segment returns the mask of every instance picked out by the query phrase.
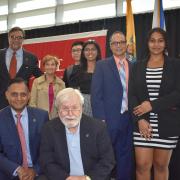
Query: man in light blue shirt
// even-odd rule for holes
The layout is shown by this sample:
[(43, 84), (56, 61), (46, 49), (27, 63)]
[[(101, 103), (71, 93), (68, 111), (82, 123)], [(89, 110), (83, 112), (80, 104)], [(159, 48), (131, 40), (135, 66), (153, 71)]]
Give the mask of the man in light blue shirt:
[(43, 171), (44, 177), (38, 178), (42, 180), (46, 179), (51, 180), (108, 180), (110, 177), (111, 171), (115, 164), (114, 160), (114, 156), (110, 139), (107, 132), (105, 123), (96, 120), (92, 118), (82, 114), (84, 99), (79, 90), (71, 88), (66, 88), (58, 93), (56, 99), (56, 103), (58, 110), (59, 117), (52, 120), (45, 125), (42, 132), (42, 136), (40, 150), (40, 164)]
[(30, 52), (26, 51), (22, 46), (25, 38), (25, 34), (24, 30), (19, 27), (13, 27), (8, 33), (8, 39), (9, 47), (4, 49), (0, 50), (0, 85), (0, 109), (2, 109), (7, 106), (8, 106), (8, 102), (5, 96), (5, 92), (7, 88), (8, 84), (10, 80), (16, 77), (20, 77), (24, 79), (27, 83), (27, 85), (29, 81), (32, 76), (39, 77), (42, 73), (38, 66), (38, 59), (35, 55)]
[(77, 131), (74, 133), (72, 133), (68, 128), (64, 128), (66, 129), (66, 135), (68, 150), (70, 162), (70, 175), (74, 175), (77, 176), (81, 175), (82, 176), (84, 175), (84, 171), (83, 167), (81, 154), (80, 143), (79, 125), (78, 124)]

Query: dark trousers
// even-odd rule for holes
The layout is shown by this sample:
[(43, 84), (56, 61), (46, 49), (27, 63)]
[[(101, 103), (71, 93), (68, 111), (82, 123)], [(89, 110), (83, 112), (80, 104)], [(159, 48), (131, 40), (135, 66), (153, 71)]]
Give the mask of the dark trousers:
[(130, 117), (128, 113), (123, 113), (125, 114), (122, 114), (119, 120), (119, 126), (113, 129), (109, 129), (109, 131), (112, 143), (114, 150), (116, 161), (116, 180), (132, 180), (133, 174), (133, 151), (132, 124)]

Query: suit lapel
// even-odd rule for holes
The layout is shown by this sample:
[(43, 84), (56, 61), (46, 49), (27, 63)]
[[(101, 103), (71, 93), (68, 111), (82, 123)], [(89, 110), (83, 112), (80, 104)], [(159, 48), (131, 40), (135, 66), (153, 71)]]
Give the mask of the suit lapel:
[(91, 144), (90, 139), (91, 141), (91, 132), (89, 130), (86, 119), (82, 116), (80, 127), (80, 141), (81, 155), (84, 171), (85, 172), (87, 172), (88, 162), (86, 161), (87, 159), (86, 152), (90, 151), (88, 150), (86, 150), (90, 148), (89, 144)]
[(10, 79), (10, 77), (6, 64), (6, 53), (7, 49), (5, 49), (2, 54), (2, 60), (1, 58), (2, 62), (2, 69), (4, 67), (4, 71), (3, 69), (0, 70), (4, 72), (5, 76), (7, 76), (8, 78), (8, 75)]
[(146, 80), (146, 74), (147, 62), (144, 62), (142, 65), (142, 73), (141, 71), (142, 75), (141, 74), (142, 78), (142, 81), (146, 83), (143, 83), (144, 87), (147, 87)]
[(128, 90), (130, 86), (130, 83), (129, 85), (130, 82), (130, 78), (132, 71), (132, 66), (131, 62), (128, 61), (130, 60), (127, 60), (128, 64), (129, 77), (128, 80)]
[(142, 82), (142, 84), (141, 82), (142, 86), (141, 89), (144, 90), (143, 95), (144, 93), (147, 97), (144, 98), (149, 98), (147, 86), (146, 77), (146, 71), (148, 60), (144, 61), (143, 61), (141, 65), (141, 70), (140, 68), (139, 76)]
[[(55, 141), (56, 143), (57, 141), (56, 146), (57, 148), (59, 153), (63, 156), (64, 164), (66, 165), (66, 169), (68, 169), (70, 173), (70, 161), (68, 153), (67, 141), (66, 137), (66, 133), (64, 125), (61, 123), (60, 119), (57, 119), (56, 123), (54, 125), (54, 133), (55, 133), (54, 137), (56, 138)], [(58, 143), (59, 142), (61, 143)]]
[(29, 144), (30, 152), (32, 160), (33, 160), (33, 156), (34, 157), (32, 153), (33, 153), (33, 148), (32, 150), (33, 145), (33, 141), (36, 137), (35, 138), (36, 132), (35, 134), (37, 126), (37, 121), (36, 117), (35, 117), (33, 112), (31, 108), (27, 107), (28, 117), (28, 122), (29, 138)]
[(112, 58), (108, 60), (108, 64), (112, 72), (112, 73), (119, 82), (120, 80), (120, 78), (118, 70), (115, 62), (114, 57), (112, 57)]
[[(12, 113), (10, 107), (8, 107), (7, 112), (7, 117), (6, 115), (7, 119), (6, 121), (7, 123), (9, 132), (10, 132), (13, 139), (13, 141), (16, 146), (19, 153), (20, 155), (21, 153), (21, 146), (20, 142), (19, 137), (16, 126)], [(21, 155), (20, 156), (21, 158)]]
[(165, 56), (164, 59), (163, 71), (161, 83), (159, 91), (159, 96), (161, 96), (161, 92), (162, 93), (164, 88), (167, 88), (165, 87), (166, 81), (168, 81), (167, 76), (167, 74), (172, 74), (171, 70), (169, 69), (170, 65), (169, 67), (167, 56)]
[(127, 59), (129, 71), (129, 75), (132, 71), (132, 66), (131, 61), (130, 63)]

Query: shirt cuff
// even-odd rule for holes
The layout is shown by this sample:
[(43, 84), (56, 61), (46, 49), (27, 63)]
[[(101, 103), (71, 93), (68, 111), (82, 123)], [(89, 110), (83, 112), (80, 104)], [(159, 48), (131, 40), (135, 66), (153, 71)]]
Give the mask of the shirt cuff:
[(18, 176), (17, 172), (20, 167), (19, 165), (14, 171), (13, 174), (13, 176)]

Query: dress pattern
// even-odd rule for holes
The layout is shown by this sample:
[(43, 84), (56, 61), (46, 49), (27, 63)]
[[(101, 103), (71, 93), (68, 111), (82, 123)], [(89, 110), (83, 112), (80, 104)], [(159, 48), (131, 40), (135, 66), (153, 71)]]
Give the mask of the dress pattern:
[[(153, 130), (152, 132), (152, 136), (151, 140), (147, 140), (143, 137), (141, 137), (139, 132), (134, 132), (133, 134), (134, 144), (135, 146), (148, 147), (158, 148), (169, 149), (174, 149), (176, 146), (179, 138), (178, 136), (172, 137), (162, 138), (159, 136), (158, 129), (158, 114), (151, 112), (150, 111), (149, 121), (150, 119), (150, 124)], [(152, 101), (158, 98), (159, 94), (159, 90), (160, 88), (163, 71), (163, 68), (146, 68), (146, 81), (149, 97), (150, 100)]]

